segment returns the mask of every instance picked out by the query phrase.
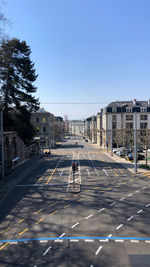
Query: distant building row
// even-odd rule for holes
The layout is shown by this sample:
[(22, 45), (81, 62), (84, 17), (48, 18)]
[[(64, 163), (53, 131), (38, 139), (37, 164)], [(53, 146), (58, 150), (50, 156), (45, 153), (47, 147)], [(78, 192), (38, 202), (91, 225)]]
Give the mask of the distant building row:
[(133, 136), (135, 125), (136, 125), (138, 141), (139, 142), (147, 141), (149, 146), (150, 138), (150, 100), (146, 101), (138, 101), (135, 99), (131, 101), (119, 101), (113, 102), (108, 105), (99, 112), (96, 116), (92, 116), (88, 118), (80, 123), (80, 134), (85, 136), (89, 138), (93, 143), (97, 143), (99, 146), (106, 147), (106, 146), (111, 147), (113, 142), (113, 146), (118, 146), (131, 144), (133, 140)]

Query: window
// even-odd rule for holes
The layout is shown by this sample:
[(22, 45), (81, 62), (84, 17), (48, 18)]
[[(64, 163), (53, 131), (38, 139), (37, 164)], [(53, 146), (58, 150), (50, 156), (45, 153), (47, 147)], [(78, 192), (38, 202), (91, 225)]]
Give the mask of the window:
[(126, 129), (133, 129), (133, 123), (126, 123)]
[(39, 118), (36, 118), (36, 123), (39, 123)]
[(147, 115), (140, 115), (140, 120), (147, 120)]
[(112, 121), (116, 121), (116, 115), (112, 115)]
[(112, 122), (112, 129), (116, 129), (117, 124), (115, 123), (117, 122)]
[(43, 123), (46, 123), (46, 118), (44, 118), (42, 119)]
[(140, 123), (140, 129), (147, 129), (147, 123), (143, 122), (144, 123)]
[(132, 108), (126, 108), (126, 112), (132, 112)]
[(146, 108), (144, 107), (142, 107), (141, 110), (141, 112), (146, 112)]
[(36, 127), (36, 131), (39, 132), (40, 131), (39, 127)]
[(46, 127), (43, 127), (43, 132), (46, 132)]
[(116, 112), (116, 108), (114, 108), (116, 107), (112, 108), (112, 112)]
[(133, 120), (133, 115), (126, 115), (126, 120), (128, 121)]

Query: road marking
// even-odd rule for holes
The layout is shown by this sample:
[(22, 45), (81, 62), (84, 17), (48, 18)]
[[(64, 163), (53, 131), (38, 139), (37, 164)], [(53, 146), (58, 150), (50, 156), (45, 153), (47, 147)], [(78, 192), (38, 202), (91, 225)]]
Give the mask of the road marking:
[(124, 242), (124, 240), (118, 239), (116, 239), (115, 242)]
[(79, 202), (83, 200), (83, 198), (82, 198), (78, 200), (76, 201)]
[(139, 243), (139, 240), (130, 240), (130, 242), (135, 243)]
[(40, 243), (47, 243), (47, 240), (40, 240)]
[(116, 204), (116, 202), (114, 202), (109, 205), (112, 206)]
[(120, 225), (116, 227), (116, 230), (120, 229), (123, 225), (124, 224), (120, 224)]
[(0, 246), (0, 250), (1, 250), (6, 247), (9, 243), (8, 241), (7, 243), (5, 243), (1, 248)]
[(144, 242), (149, 243), (150, 243), (150, 240), (147, 240)]
[(24, 233), (29, 230), (27, 227), (26, 229), (19, 233), (18, 235), (22, 235)]
[(64, 233), (60, 235), (59, 238), (61, 238), (66, 234)]
[(121, 201), (125, 199), (126, 198), (124, 197), (119, 200)]
[(72, 229), (78, 225), (80, 223), (78, 222), (72, 226), (71, 227)]
[(2, 234), (10, 229), (10, 227), (7, 228), (1, 232), (0, 233), (1, 234)]
[(111, 234), (109, 235), (108, 236), (108, 237), (112, 237), (112, 234)]
[(56, 170), (56, 168), (55, 168), (52, 173), (47, 182), (45, 183), (48, 184), (51, 179), (53, 175)]
[(50, 247), (46, 249), (47, 250), (43, 253), (43, 257), (44, 256), (48, 253), (51, 248), (51, 245)]
[(107, 176), (108, 176), (108, 174), (105, 169), (101, 170), (104, 171)]
[(41, 209), (37, 211), (32, 214), (37, 214), (41, 211), (43, 210)]
[(142, 212), (144, 210), (142, 209), (137, 212), (138, 214)]
[(56, 240), (53, 241), (55, 242), (63, 242), (63, 240), (56, 239)]
[(100, 239), (99, 242), (109, 242), (109, 240), (107, 239)]
[(25, 218), (18, 221), (18, 223), (20, 223), (27, 219), (27, 217), (25, 217)]
[(67, 205), (63, 207), (66, 208), (70, 206), (72, 204), (69, 204)]
[(132, 196), (134, 194), (132, 193), (127, 196)]
[(133, 216), (130, 217), (126, 220), (129, 221), (133, 218), (135, 217)]
[(50, 207), (56, 205), (56, 201), (55, 203), (53, 203), (47, 206)]
[(100, 246), (95, 253), (96, 257), (98, 255), (102, 248), (102, 246)]
[(150, 206), (150, 205), (150, 203), (145, 206), (148, 207)]
[(100, 212), (106, 209), (104, 208), (101, 209), (97, 212)]
[(85, 220), (88, 219), (94, 215), (92, 214), (88, 216), (85, 218)]
[(57, 213), (58, 211), (57, 210), (54, 212), (49, 214), (52, 215), (53, 215)]
[(92, 239), (85, 239), (85, 242), (94, 242), (94, 240)]
[(136, 192), (139, 192), (141, 190), (136, 190)]
[(76, 239), (70, 239), (70, 242), (78, 242), (80, 240)]
[(147, 188), (147, 186), (145, 186), (141, 189), (143, 189)]
[(44, 220), (46, 218), (43, 218), (38, 221), (34, 223), (37, 224)]

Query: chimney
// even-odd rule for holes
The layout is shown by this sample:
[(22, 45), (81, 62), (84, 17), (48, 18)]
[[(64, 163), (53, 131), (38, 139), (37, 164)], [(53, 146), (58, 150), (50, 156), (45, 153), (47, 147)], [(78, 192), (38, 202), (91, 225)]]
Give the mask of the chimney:
[(136, 99), (134, 99), (133, 102), (134, 105), (136, 105)]

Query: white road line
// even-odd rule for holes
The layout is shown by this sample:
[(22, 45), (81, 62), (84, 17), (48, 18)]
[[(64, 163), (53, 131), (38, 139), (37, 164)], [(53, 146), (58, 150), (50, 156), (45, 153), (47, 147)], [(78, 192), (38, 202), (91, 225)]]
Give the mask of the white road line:
[(109, 240), (107, 239), (103, 239), (99, 240), (99, 242), (109, 242)]
[(124, 240), (118, 239), (116, 240), (114, 241), (116, 242), (124, 242)]
[(51, 245), (50, 247), (46, 249), (47, 250), (43, 253), (43, 257), (44, 256), (48, 253), (51, 248)]
[(96, 257), (98, 255), (102, 248), (102, 246), (100, 246), (95, 253)]
[(145, 243), (150, 243), (150, 240), (146, 240)]
[(147, 188), (147, 186), (145, 186), (141, 189), (143, 189)]
[(78, 221), (77, 223), (70, 227), (72, 228), (76, 227), (79, 223)]
[(10, 242), (10, 244), (18, 244), (18, 242)]
[(80, 240), (76, 239), (71, 239), (70, 242), (78, 242)]
[(100, 212), (106, 209), (104, 208), (101, 209), (97, 212)]
[(148, 207), (150, 206), (150, 205), (150, 203), (145, 206)]
[(85, 242), (94, 242), (94, 240), (92, 239), (85, 239)]
[(130, 240), (131, 243), (139, 243), (139, 240)]
[(109, 205), (112, 206), (116, 204), (116, 202), (114, 202)]
[(64, 233), (60, 235), (59, 238), (63, 237), (65, 234), (66, 233)]
[(125, 199), (126, 198), (124, 197), (119, 200), (121, 201)]
[(55, 242), (63, 242), (63, 240), (57, 239), (55, 240), (53, 241)]
[(129, 221), (135, 216), (132, 216), (128, 218), (127, 221)]
[(144, 210), (142, 209), (137, 212), (138, 214), (142, 212)]
[(49, 241), (47, 240), (40, 240), (40, 243), (47, 243)]
[(88, 219), (94, 215), (92, 214), (88, 216), (85, 218), (85, 220)]
[(108, 237), (111, 237), (112, 235), (113, 234), (109, 234)]
[(108, 174), (105, 169), (101, 170), (104, 171), (107, 176), (108, 176)]
[(136, 192), (139, 192), (141, 190), (136, 190)]
[(127, 196), (132, 196), (134, 194), (132, 193)]
[(116, 227), (116, 230), (120, 229), (123, 225), (124, 224), (120, 224), (120, 225)]

